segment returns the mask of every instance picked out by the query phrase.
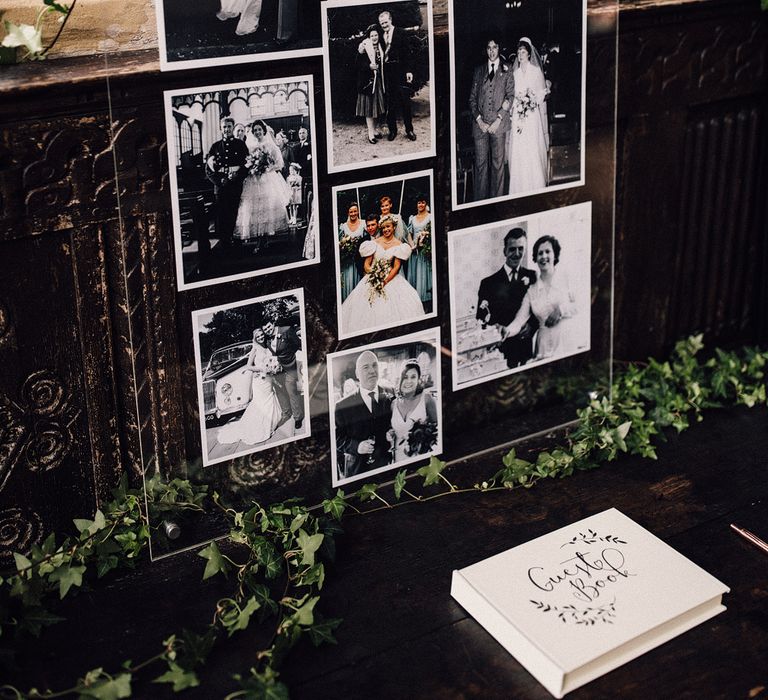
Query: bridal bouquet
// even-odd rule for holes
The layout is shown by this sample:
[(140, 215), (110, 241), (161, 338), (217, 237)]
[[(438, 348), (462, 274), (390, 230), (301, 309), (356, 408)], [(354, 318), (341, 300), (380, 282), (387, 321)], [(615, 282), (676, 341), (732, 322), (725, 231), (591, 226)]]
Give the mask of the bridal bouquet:
[(268, 376), (274, 376), (282, 371), (282, 366), (276, 356), (271, 356), (266, 359), (264, 369), (264, 373)]
[(420, 254), (427, 258), (431, 258), (431, 222), (430, 220), (419, 234), (416, 241), (416, 251)]
[(360, 238), (349, 236), (348, 234), (344, 234), (339, 241), (339, 249), (342, 262), (353, 262), (357, 260), (359, 256)]
[(408, 435), (408, 443), (405, 450), (408, 455), (411, 456), (428, 453), (437, 445), (438, 433), (437, 423), (427, 420), (425, 421), (416, 421), (414, 422)]
[(261, 176), (271, 168), (275, 163), (275, 162), (266, 151), (258, 150), (247, 157), (245, 165), (251, 175)]
[(518, 117), (517, 133), (522, 134), (522, 125), (520, 122), (524, 119), (538, 107), (538, 103), (534, 91), (529, 87), (525, 92), (516, 94), (515, 99), (515, 111)]
[(368, 300), (371, 306), (377, 297), (381, 297), (386, 298), (385, 281), (391, 269), (391, 262), (383, 259), (375, 259), (372, 264), (370, 272), (367, 274), (368, 288)]

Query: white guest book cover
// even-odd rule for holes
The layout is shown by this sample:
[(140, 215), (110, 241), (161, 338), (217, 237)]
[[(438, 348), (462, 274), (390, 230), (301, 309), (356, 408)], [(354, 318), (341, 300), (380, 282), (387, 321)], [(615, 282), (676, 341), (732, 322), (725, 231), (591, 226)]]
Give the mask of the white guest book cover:
[(720, 601), (729, 588), (617, 510), (612, 508), (452, 573), (451, 595), (557, 698), (725, 610)]

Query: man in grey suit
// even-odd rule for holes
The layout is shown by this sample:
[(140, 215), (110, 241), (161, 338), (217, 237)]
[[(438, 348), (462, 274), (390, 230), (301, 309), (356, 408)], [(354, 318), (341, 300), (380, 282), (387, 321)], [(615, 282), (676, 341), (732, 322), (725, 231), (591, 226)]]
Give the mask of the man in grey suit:
[(474, 201), (498, 197), (504, 195), (504, 166), (506, 138), (511, 123), (509, 110), (514, 97), (514, 79), (510, 66), (500, 58), (498, 42), (492, 38), (486, 44), (487, 61), (475, 68), (469, 103), (473, 121), (474, 157)]

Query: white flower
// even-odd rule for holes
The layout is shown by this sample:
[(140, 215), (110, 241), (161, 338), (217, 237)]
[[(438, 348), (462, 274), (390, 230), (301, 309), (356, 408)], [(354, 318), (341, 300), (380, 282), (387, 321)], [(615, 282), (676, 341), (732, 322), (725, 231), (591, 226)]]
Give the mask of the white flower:
[(30, 25), (25, 24), (17, 25), (11, 22), (7, 21), (4, 23), (7, 34), (2, 41), (2, 46), (7, 47), (25, 47), (30, 55), (36, 55), (42, 53), (43, 49), (41, 31)]

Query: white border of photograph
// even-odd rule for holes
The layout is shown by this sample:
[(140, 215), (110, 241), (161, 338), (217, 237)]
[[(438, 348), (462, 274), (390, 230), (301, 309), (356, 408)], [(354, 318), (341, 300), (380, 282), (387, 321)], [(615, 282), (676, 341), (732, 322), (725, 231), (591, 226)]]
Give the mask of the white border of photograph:
[[(403, 336), (328, 354), (326, 359), (328, 385), (332, 484), (335, 487), (370, 478), (378, 474), (399, 469), (417, 462), (427, 462), (431, 457), (440, 455), (443, 450), (443, 433), (444, 425), (442, 405), (443, 401), (441, 366), (441, 354), (440, 327), (436, 326), (425, 330)], [(435, 449), (429, 452), (343, 479), (338, 478), (336, 438), (335, 404), (332, 403), (334, 394), (332, 365), (335, 359), (369, 350), (374, 351), (418, 341), (435, 345), (434, 374), (434, 385), (437, 395), (438, 437)]]
[[(322, 55), (322, 46), (311, 48), (224, 56), (205, 59), (194, 59), (175, 61), (168, 61), (163, 0), (155, 0), (156, 21), (158, 38), (160, 69), (164, 72), (225, 65), (252, 63), (282, 59), (299, 58)], [(215, 16), (210, 19), (215, 21)]]
[[(335, 277), (337, 308), (337, 320), (338, 336), (340, 340), (357, 337), (375, 332), (416, 323), (437, 317), (437, 308), (438, 304), (437, 295), (436, 262), (435, 248), (437, 239), (435, 221), (434, 184), (434, 171), (430, 169), (420, 171), (337, 186), (332, 188), (332, 199), (333, 223), (335, 227), (338, 221), (338, 212), (337, 191), (360, 187), (364, 187), (428, 176), (430, 180), (430, 211), (432, 218), (432, 311), (424, 316), (410, 320), (368, 328), (364, 330), (352, 333), (346, 333), (342, 323), (342, 303), (339, 279), (341, 272), (341, 265), (338, 241), (338, 228), (334, 228), (335, 234), (334, 243)], [(364, 223), (365, 214), (360, 213)]]
[(457, 169), (457, 135), (456, 102), (456, 83), (455, 68), (456, 64), (454, 15), (453, 8), (454, 2), (467, 0), (447, 0), (448, 7), (450, 64), (450, 103), (451, 155), (451, 205), (453, 211), (457, 211), (532, 196), (538, 194), (573, 188), (585, 185), (586, 149), (586, 90), (587, 38), (587, 0), (582, 0), (582, 38), (581, 95), (580, 164), (580, 179), (522, 193), (469, 202), (458, 204)]
[[(338, 173), (396, 163), (403, 163), (413, 160), (435, 157), (437, 136), (436, 123), (435, 74), (433, 0), (427, 0), (428, 36), (430, 72), (429, 90), (431, 147), (426, 150), (384, 158), (378, 158), (363, 162), (339, 165), (334, 164), (334, 154), (332, 99), (330, 76), (331, 72), (328, 41), (328, 19), (327, 14), (328, 8), (386, 4), (386, 0), (323, 0), (321, 22), (323, 66), (325, 94), (327, 162), (328, 173)], [(361, 137), (366, 127), (362, 121), (360, 127)], [(388, 141), (383, 142), (385, 148)], [(406, 0), (393, 0), (397, 2)]]
[[(592, 301), (591, 294), (592, 272), (592, 201), (546, 210), (528, 215), (449, 232), (448, 255), (450, 306), (452, 386), (453, 391), (457, 391), (539, 367), (573, 356), (591, 351), (591, 311)], [(459, 356), (457, 334), (456, 272), (461, 266), (454, 253), (454, 246), (460, 244), (462, 240), (493, 232), (499, 236), (498, 263), (488, 269), (483, 277), (477, 279), (478, 287), (483, 278), (498, 271), (504, 263), (502, 248), (504, 235), (517, 224), (553, 216), (554, 212), (561, 213), (580, 208), (584, 208), (585, 212), (587, 231), (579, 234), (586, 237), (585, 245), (586, 249), (582, 254), (587, 258), (583, 263), (587, 265), (588, 280), (579, 279), (577, 283), (583, 289), (579, 301), (587, 305), (586, 328), (587, 343), (585, 347), (553, 357), (531, 362), (522, 366), (511, 368), (463, 382), (458, 381), (458, 360)], [(533, 246), (538, 236), (532, 236), (527, 228), (527, 254), (531, 262), (524, 261), (523, 265), (536, 271), (538, 279), (538, 270), (532, 258)], [(548, 234), (555, 236), (562, 246), (568, 235), (559, 230), (547, 230)]]
[[(250, 278), (285, 270), (321, 263), (319, 234), (318, 185), (317, 159), (318, 147), (315, 128), (316, 114), (314, 102), (314, 84), (312, 75), (302, 75), (226, 84), (217, 84), (164, 91), (163, 97), (165, 117), (167, 152), (173, 228), (173, 237), (177, 287), (178, 292), (226, 282)], [(175, 128), (171, 98), (200, 92), (230, 90), (301, 81), (308, 82), (308, 101), (310, 136), (313, 152), (312, 164), (313, 202), (316, 226), (315, 257), (309, 260), (301, 260), (281, 265), (189, 283), (185, 282), (181, 236), (180, 210), (177, 175), (175, 164), (177, 157), (175, 140), (173, 136)]]
[(296, 296), (300, 305), (300, 318), (302, 350), (306, 363), (307, 353), (307, 334), (305, 312), (304, 289), (300, 288), (283, 291), (226, 304), (196, 310), (191, 312), (193, 331), (194, 355), (198, 400), (199, 422), (201, 434), (201, 458), (203, 467), (208, 467), (252, 454), (272, 449), (278, 446), (311, 437), (311, 420), (309, 396), (308, 367), (305, 367), (302, 375), (304, 379), (304, 416), (301, 434), (266, 444), (262, 446), (255, 445), (251, 448), (212, 460), (208, 459), (207, 439), (204, 406), (202, 360), (200, 355), (199, 326), (199, 317), (223, 310), (227, 310), (263, 302), (282, 297)]

